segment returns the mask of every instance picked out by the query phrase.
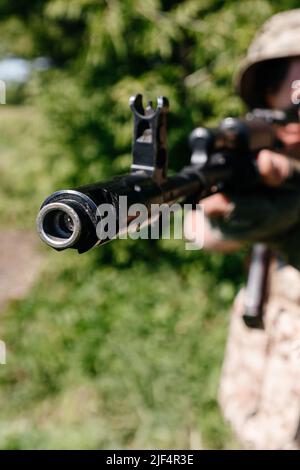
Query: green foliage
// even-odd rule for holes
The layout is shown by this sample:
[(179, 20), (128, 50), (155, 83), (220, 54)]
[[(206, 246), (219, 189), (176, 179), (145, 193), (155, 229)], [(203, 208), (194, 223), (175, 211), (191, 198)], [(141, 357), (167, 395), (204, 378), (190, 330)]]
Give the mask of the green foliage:
[[(0, 394), (2, 402), (8, 404), (1, 411), (0, 448), (188, 448), (196, 442), (201, 445), (219, 448), (230, 445), (229, 433), (220, 420), (216, 399), (218, 379), (228, 318), (226, 312), (233, 296), (232, 282), (225, 278), (217, 286), (214, 277), (207, 272), (201, 254), (186, 256), (182, 250), (182, 243), (167, 242), (160, 260), (150, 256), (147, 261), (138, 258), (132, 266), (98, 266), (98, 251), (79, 258), (73, 253), (66, 253), (63, 259), (59, 254), (47, 253), (48, 264), (39, 283), (27, 300), (11, 305), (4, 318), (5, 340), (9, 346), (7, 367), (0, 370)], [(139, 241), (141, 252), (146, 242)]]
[[(258, 26), (275, 11), (289, 7), (296, 6), (296, 2), (271, 2), (267, 0), (224, 1), (208, 0), (168, 1), (114, 0), (100, 2), (96, 0), (81, 0), (69, 2), (62, 0), (43, 1), (43, 18), (63, 30), (63, 41), (58, 37), (48, 37), (41, 53), (51, 54), (55, 64), (62, 61), (51, 51), (61, 51), (70, 42), (70, 55), (66, 54), (64, 67), (51, 71), (40, 83), (34, 82), (29, 92), (36, 94), (39, 103), (43, 103), (52, 120), (56, 123), (58, 132), (52, 137), (61, 143), (61, 155), (70, 161), (70, 173), (66, 177), (65, 184), (81, 184), (97, 174), (99, 178), (118, 170), (122, 171), (129, 162), (132, 122), (128, 104), (128, 97), (141, 91), (149, 100), (163, 94), (170, 98), (171, 108), (169, 128), (169, 145), (171, 150), (170, 167), (177, 169), (188, 161), (187, 136), (195, 125), (216, 123), (221, 117), (240, 114), (244, 109), (234, 93), (232, 78)], [(82, 29), (69, 37), (68, 32), (79, 20)]]
[[(184, 252), (183, 243), (165, 240), (160, 244), (131, 240), (118, 243), (113, 250), (107, 250), (108, 246), (81, 256), (73, 252), (56, 253), (44, 247), (44, 266), (39, 283), (25, 300), (12, 303), (2, 316), (0, 336), (7, 343), (7, 366), (0, 366), (0, 396), (3, 406), (0, 413), (0, 449), (57, 448), (186, 448), (197, 445), (214, 448), (235, 446), (228, 430), (222, 422), (216, 400), (219, 374), (225, 341), (228, 318), (226, 314), (241, 277), (239, 257), (206, 256), (202, 253)], [(51, 191), (56, 172), (66, 172), (64, 160), (50, 161), (44, 158), (44, 145), (54, 145), (47, 134), (52, 133), (52, 125), (33, 107), (3, 107), (0, 121), (2, 132), (0, 137), (1, 165), (1, 220), (8, 226), (32, 228), (39, 201)]]
[[(8, 365), (0, 369), (0, 394), (3, 405), (0, 415), (0, 448), (7, 448), (180, 448), (188, 448), (199, 443), (200, 433), (205, 447), (224, 448), (235, 445), (221, 420), (217, 405), (217, 386), (225, 341), (229, 306), (242, 279), (241, 255), (223, 256), (184, 252), (182, 243), (167, 241), (158, 243), (119, 241), (81, 257), (74, 253), (45, 253), (44, 272), (33, 292), (24, 301), (11, 304), (2, 320), (1, 338), (8, 344)], [(35, 75), (27, 86), (27, 106), (20, 108), (1, 108), (1, 185), (0, 212), (2, 225), (33, 227), (39, 203), (53, 190), (98, 180), (129, 169), (132, 124), (128, 103), (129, 96), (141, 92), (150, 100), (161, 94), (168, 96), (171, 106), (169, 125), (170, 167), (176, 170), (189, 161), (187, 136), (196, 125), (216, 123), (222, 116), (241, 114), (243, 107), (234, 93), (232, 77), (259, 25), (274, 12), (299, 6), (297, 0), (244, 0), (188, 0), (184, 1), (156, 0), (3, 0), (0, 7), (1, 31), (0, 54), (14, 53), (28, 57), (42, 55), (52, 58), (54, 68), (41, 76)]]

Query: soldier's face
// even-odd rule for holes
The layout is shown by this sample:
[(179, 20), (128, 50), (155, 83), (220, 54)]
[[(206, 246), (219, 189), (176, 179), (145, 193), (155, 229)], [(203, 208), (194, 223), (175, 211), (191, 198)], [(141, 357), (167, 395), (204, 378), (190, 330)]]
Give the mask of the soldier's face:
[(288, 72), (276, 94), (269, 95), (267, 98), (270, 106), (275, 109), (285, 109), (289, 108), (292, 104), (296, 94), (299, 100), (300, 96), (300, 91), (295, 89), (295, 85), (300, 83), (300, 57), (292, 60), (289, 67)]
[[(273, 95), (269, 95), (267, 99), (269, 106), (274, 109), (278, 109), (282, 110), (290, 108), (295, 103), (295, 99), (300, 99), (300, 57), (294, 59), (291, 63), (288, 72), (277, 93)], [(284, 142), (287, 146), (292, 148), (295, 147), (300, 148), (300, 114), (299, 117), (299, 123), (291, 123), (283, 127), (278, 128), (278, 136), (282, 142)], [(296, 88), (297, 84), (299, 80), (298, 84), (299, 88)]]

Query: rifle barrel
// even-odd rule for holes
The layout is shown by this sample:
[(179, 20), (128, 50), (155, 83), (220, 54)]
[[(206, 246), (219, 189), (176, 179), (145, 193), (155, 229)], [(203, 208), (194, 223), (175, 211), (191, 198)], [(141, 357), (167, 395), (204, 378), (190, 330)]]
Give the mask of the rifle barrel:
[(194, 194), (201, 193), (209, 186), (205, 183), (204, 175), (191, 166), (183, 169), (178, 173), (165, 179), (160, 185), (150, 177), (141, 173), (130, 174), (116, 178), (110, 181), (83, 186), (72, 190), (64, 190), (53, 193), (43, 203), (37, 217), (37, 228), (40, 238), (49, 246), (59, 251), (68, 248), (76, 248), (81, 254), (94, 246), (110, 241), (106, 238), (99, 239), (97, 235), (97, 225), (99, 234), (102, 217), (98, 208), (104, 203), (110, 207), (116, 218), (116, 238), (121, 228), (127, 227), (132, 222), (132, 218), (126, 214), (126, 221), (120, 211), (119, 202), (121, 196), (125, 196), (127, 201), (127, 207), (137, 203), (142, 204), (146, 207), (150, 217), (152, 204), (165, 204), (170, 205), (176, 202), (180, 202), (185, 198)]

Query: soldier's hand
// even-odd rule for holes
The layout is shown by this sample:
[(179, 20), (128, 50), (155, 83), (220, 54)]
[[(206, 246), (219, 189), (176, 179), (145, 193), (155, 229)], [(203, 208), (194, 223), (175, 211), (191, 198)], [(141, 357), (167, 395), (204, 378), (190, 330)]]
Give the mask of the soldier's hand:
[(279, 187), (288, 177), (290, 173), (290, 163), (288, 158), (284, 155), (268, 150), (262, 150), (258, 155), (257, 160), (257, 164), (260, 175), (263, 182), (265, 185), (273, 187)]
[(233, 209), (233, 205), (228, 196), (222, 193), (217, 193), (201, 200), (199, 202), (203, 208), (204, 214), (208, 217), (217, 217), (229, 215)]
[[(258, 154), (257, 161), (258, 169), (263, 183), (271, 187), (279, 187), (286, 179), (290, 173), (290, 162), (287, 156), (268, 150), (263, 150)], [(205, 215), (208, 217), (217, 217), (221, 216), (225, 217), (230, 214), (233, 209), (233, 205), (229, 198), (224, 194), (218, 193), (201, 200), (200, 202), (204, 209)]]

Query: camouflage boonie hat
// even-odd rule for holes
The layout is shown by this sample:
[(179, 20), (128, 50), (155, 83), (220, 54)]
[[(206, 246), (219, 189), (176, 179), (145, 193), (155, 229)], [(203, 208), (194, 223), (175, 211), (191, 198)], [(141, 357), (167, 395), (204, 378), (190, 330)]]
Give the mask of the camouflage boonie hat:
[(254, 82), (257, 65), (268, 60), (279, 58), (284, 58), (300, 56), (300, 8), (276, 14), (267, 21), (263, 26), (248, 49), (247, 57), (242, 64), (236, 79), (236, 88), (238, 93), (250, 108), (257, 105), (255, 98), (255, 89)]

